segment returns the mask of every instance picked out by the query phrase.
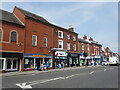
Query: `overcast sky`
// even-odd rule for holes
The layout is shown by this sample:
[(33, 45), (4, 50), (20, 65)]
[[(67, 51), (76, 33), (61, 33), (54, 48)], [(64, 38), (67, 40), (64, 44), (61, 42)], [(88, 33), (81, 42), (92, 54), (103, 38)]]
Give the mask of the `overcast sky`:
[(73, 25), (74, 28), (77, 33), (79, 33), (79, 38), (82, 38), (84, 34), (88, 36), (88, 38), (91, 37), (96, 41), (103, 45), (103, 49), (105, 47), (110, 47), (110, 49), (114, 52), (118, 52), (118, 3), (116, 2), (21, 2), (17, 3), (7, 2), (6, 3), (2, 3), (2, 9), (12, 12), (14, 8), (14, 6), (17, 6), (24, 9), (41, 16), (48, 20), (50, 22), (54, 24), (58, 25), (62, 27), (67, 28), (70, 26), (68, 25)]

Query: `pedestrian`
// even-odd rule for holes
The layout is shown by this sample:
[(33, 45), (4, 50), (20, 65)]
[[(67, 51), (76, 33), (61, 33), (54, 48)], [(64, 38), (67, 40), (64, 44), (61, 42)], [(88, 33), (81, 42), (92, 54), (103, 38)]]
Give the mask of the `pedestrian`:
[(46, 70), (48, 70), (49, 66), (49, 62), (47, 60), (46, 65)]
[(44, 72), (46, 70), (46, 66), (44, 62), (43, 67)]
[(82, 58), (81, 60), (80, 58), (80, 66), (82, 66), (83, 62)]

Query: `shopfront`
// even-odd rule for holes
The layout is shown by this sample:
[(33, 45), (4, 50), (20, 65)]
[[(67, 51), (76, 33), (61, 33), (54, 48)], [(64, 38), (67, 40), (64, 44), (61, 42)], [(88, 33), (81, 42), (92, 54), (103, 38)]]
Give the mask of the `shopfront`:
[(95, 55), (93, 59), (94, 59), (95, 63), (95, 65), (97, 65), (101, 64), (102, 58), (101, 60), (101, 56)]
[(77, 53), (68, 53), (69, 65), (70, 67), (75, 66), (80, 66), (79, 54)]
[(55, 58), (54, 56), (55, 63), (54, 61), (55, 65), (54, 63), (55, 67), (56, 68), (62, 68), (67, 67), (68, 63), (67, 59), (67, 55), (68, 55), (66, 51), (55, 51)]
[(38, 70), (39, 68), (42, 64), (46, 64), (48, 61), (49, 65), (49, 68), (52, 68), (52, 56), (51, 55), (43, 54), (24, 54), (24, 71), (33, 70)]
[(0, 71), (4, 71), (2, 72), (7, 71), (20, 71), (21, 69), (21, 65), (20, 64), (22, 60), (23, 56), (23, 53), (15, 53), (11, 52), (13, 53), (9, 52), (3, 52), (1, 53), (0, 53), (2, 57), (0, 57)]

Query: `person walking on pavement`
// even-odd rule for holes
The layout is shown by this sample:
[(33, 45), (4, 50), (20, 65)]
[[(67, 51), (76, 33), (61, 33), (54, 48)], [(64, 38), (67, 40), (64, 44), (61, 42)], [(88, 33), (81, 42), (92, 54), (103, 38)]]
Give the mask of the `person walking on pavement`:
[(49, 66), (49, 62), (47, 60), (46, 64), (46, 68), (48, 71)]
[(80, 66), (82, 66), (83, 62), (82, 58), (81, 60), (80, 58)]

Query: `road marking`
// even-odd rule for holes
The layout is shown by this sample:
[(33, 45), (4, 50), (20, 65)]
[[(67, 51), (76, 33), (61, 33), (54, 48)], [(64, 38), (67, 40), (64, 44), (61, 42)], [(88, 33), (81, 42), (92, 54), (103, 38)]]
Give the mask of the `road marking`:
[(103, 70), (106, 71), (106, 69)]
[(21, 88), (28, 89), (32, 89), (31, 85), (26, 85), (26, 83), (21, 83), (23, 84), (15, 84)]
[(89, 73), (92, 74), (95, 72), (93, 71), (91, 72)]
[(76, 75), (69, 75), (71, 76), (67, 76), (66, 79), (70, 78)]
[[(60, 77), (49, 79), (40, 80), (28, 82), (15, 84), (18, 86), (23, 89), (31, 89), (33, 87), (31, 86), (37, 84), (42, 83), (40, 84), (52, 81), (59, 80), (61, 79), (62, 80), (68, 79), (74, 77), (74, 76), (83, 75), (93, 74), (94, 72), (98, 72), (102, 71), (111, 70), (115, 68), (111, 68), (107, 69), (94, 71), (89, 72), (91, 73), (80, 73), (72, 75), (71, 75), (64, 77)], [(34, 75), (36, 74), (31, 74)]]
[(109, 68), (106, 70), (113, 70), (115, 68)]

